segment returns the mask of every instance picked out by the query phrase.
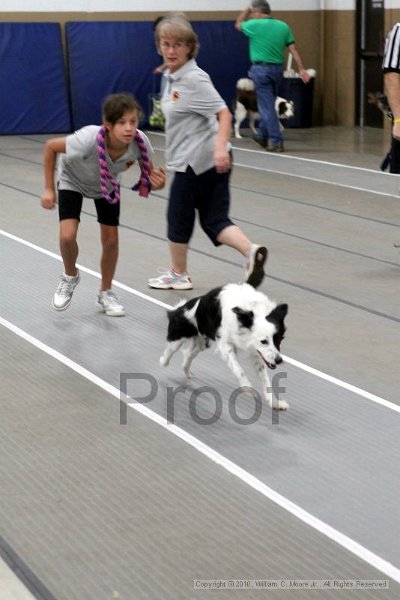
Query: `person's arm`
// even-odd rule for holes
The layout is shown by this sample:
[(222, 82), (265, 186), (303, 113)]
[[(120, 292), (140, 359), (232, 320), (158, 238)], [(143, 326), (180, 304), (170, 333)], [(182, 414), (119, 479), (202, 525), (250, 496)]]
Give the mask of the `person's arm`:
[(221, 109), (217, 112), (218, 126), (214, 155), (215, 165), (217, 172), (221, 173), (229, 171), (231, 164), (230, 154), (228, 148), (232, 132), (232, 114), (226, 106)]
[(298, 71), (302, 80), (304, 83), (308, 83), (311, 79), (309, 74), (308, 73), (305, 69), (303, 64), (302, 59), (294, 43), (293, 43), (288, 46), (289, 53), (290, 52), (291, 53), (296, 63)]
[(41, 199), (41, 204), (43, 208), (50, 209), (54, 208), (56, 203), (56, 192), (54, 178), (54, 173), (58, 153), (66, 153), (66, 137), (54, 138), (47, 141), (45, 145), (44, 152), (44, 190)]
[[(393, 123), (392, 134), (395, 139), (400, 139), (400, 77), (400, 73), (394, 72), (386, 72), (384, 75), (384, 81), (386, 93), (391, 111), (393, 115)], [(398, 118), (399, 122), (395, 122)]]
[(240, 31), (242, 22), (248, 20), (253, 9), (249, 6), (243, 10), (239, 15), (236, 20), (235, 24), (235, 28)]

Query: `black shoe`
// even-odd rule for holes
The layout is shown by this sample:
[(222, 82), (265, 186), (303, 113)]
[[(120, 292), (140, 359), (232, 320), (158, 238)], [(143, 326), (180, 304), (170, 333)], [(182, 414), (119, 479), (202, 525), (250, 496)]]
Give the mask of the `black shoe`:
[(265, 276), (264, 269), (264, 265), (267, 259), (268, 251), (266, 247), (252, 244), (245, 265), (245, 282), (256, 288), (261, 284)]
[(260, 138), (256, 136), (253, 136), (253, 140), (257, 142), (261, 147), (266, 148), (267, 148), (268, 144), (268, 139), (266, 138)]
[(267, 149), (268, 152), (275, 153), (282, 153), (284, 152), (284, 148), (283, 143), (278, 143), (280, 144), (271, 144)]

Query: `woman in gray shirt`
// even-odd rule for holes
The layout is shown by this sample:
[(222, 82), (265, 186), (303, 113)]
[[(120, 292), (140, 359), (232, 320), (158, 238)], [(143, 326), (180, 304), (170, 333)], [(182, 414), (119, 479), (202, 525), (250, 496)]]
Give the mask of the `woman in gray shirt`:
[(238, 250), (245, 258), (245, 279), (255, 287), (259, 286), (264, 276), (263, 266), (267, 256), (267, 248), (252, 243), (242, 231), (229, 219), (231, 158), (230, 143), (232, 116), (224, 101), (214, 87), (208, 74), (198, 67), (195, 59), (199, 46), (198, 39), (190, 24), (183, 14), (163, 18), (157, 26), (155, 34), (157, 48), (167, 66), (166, 76), (168, 80), (162, 96), (162, 108), (165, 119), (167, 169), (175, 173), (170, 191), (167, 217), (171, 267), (158, 277), (147, 280), (151, 288), (183, 290), (192, 289), (192, 282), (187, 272), (187, 257), (188, 245), (193, 231), (197, 209), (201, 226), (215, 246), (224, 244)]

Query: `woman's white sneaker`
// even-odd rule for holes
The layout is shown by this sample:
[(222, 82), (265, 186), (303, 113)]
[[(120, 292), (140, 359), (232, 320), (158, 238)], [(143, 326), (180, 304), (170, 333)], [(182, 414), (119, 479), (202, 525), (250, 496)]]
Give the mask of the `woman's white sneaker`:
[(149, 287), (157, 289), (189, 290), (193, 288), (191, 279), (187, 273), (181, 274), (177, 274), (171, 269), (161, 273), (159, 277), (149, 279), (147, 283), (148, 283)]
[(117, 317), (126, 315), (126, 311), (122, 305), (117, 297), (112, 290), (108, 290), (104, 291), (99, 291), (96, 304), (98, 309), (99, 310), (109, 316)]
[(69, 276), (64, 273), (60, 278), (60, 282), (55, 293), (53, 297), (52, 305), (55, 310), (61, 311), (67, 309), (71, 302), (73, 293), (80, 280), (79, 270), (77, 269), (77, 276)]

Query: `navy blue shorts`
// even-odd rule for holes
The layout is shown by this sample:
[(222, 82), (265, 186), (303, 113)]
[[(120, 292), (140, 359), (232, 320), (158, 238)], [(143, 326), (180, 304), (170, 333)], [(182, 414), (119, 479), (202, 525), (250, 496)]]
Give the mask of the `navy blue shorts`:
[[(70, 219), (75, 219), (79, 221), (82, 207), (83, 196), (79, 192), (68, 190), (58, 190), (58, 198), (59, 220)], [(119, 226), (120, 202), (112, 204), (108, 202), (103, 198), (94, 199), (97, 215), (97, 221), (101, 224), (113, 226)], [(110, 195), (113, 197), (114, 192)]]
[(222, 230), (233, 224), (228, 215), (230, 203), (229, 181), (230, 173), (219, 173), (213, 168), (199, 175), (195, 174), (190, 166), (185, 172), (176, 172), (171, 187), (167, 215), (168, 230), (167, 235), (169, 240), (176, 243), (188, 244), (194, 229), (196, 210), (198, 211), (201, 227), (216, 247), (221, 244), (216, 240)]

